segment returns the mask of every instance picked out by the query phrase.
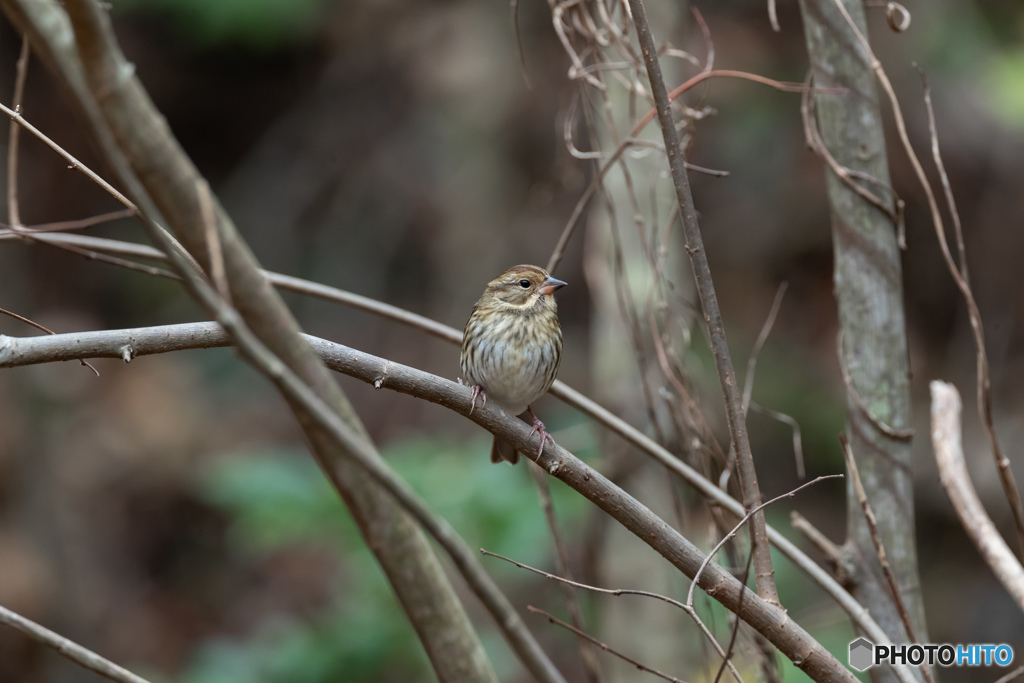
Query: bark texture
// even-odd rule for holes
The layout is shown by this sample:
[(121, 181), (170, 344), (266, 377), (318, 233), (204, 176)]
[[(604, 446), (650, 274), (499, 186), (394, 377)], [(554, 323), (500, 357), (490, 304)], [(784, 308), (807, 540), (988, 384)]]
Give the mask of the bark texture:
[[(928, 642), (917, 566), (909, 428), (911, 421), (909, 365), (904, 314), (900, 255), (892, 211), (892, 197), (881, 115), (872, 62), (834, 0), (800, 0), (815, 87), (844, 88), (841, 94), (813, 94), (821, 140), (841, 166), (873, 178), (879, 183), (853, 180), (890, 205), (887, 213), (854, 190), (830, 168), (826, 170), (834, 249), (834, 274), (839, 320), (839, 359), (849, 383), (847, 390), (847, 433), (869, 501), (879, 520), (880, 534), (918, 640)], [(846, 551), (859, 570), (853, 594), (897, 644), (909, 641), (890, 592), (885, 582), (860, 505), (849, 491)], [(862, 0), (840, 0), (864, 37), (867, 33)], [(874, 682), (896, 680), (890, 668), (872, 668)]]

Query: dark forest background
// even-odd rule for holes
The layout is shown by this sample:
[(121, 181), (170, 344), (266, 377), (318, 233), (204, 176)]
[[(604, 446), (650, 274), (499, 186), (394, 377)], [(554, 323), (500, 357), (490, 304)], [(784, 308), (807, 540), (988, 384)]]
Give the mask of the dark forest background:
[[(520, 3), (519, 18), (527, 88), (506, 3), (461, 1), (115, 0), (112, 11), (120, 41), (146, 87), (266, 268), (351, 290), (462, 327), (485, 282), (513, 263), (545, 263), (592, 170), (565, 150), (562, 132), (574, 87), (545, 2)], [(156, 681), (191, 683), (421, 680), (431, 676), (424, 655), (355, 527), (307, 454), (299, 431), (275, 391), (228, 350), (206, 350), (121, 361), (94, 361), (100, 377), (72, 362), (0, 372), (0, 602)], [(821, 162), (804, 145), (799, 96), (745, 82), (712, 80), (693, 97), (716, 112), (696, 124), (689, 161), (729, 172), (728, 178), (691, 177), (736, 366), (744, 365), (781, 281), (790, 284), (777, 322), (760, 360), (754, 400), (800, 421), (809, 476), (840, 472), (844, 395), (837, 357), (828, 208)], [(913, 21), (907, 33), (890, 32), (881, 9), (868, 9), (871, 39), (902, 99), (913, 143), (926, 155), (928, 136), (916, 63), (929, 73), (946, 165), (964, 225), (972, 281), (983, 316), (993, 375), (996, 425), (1019, 480), (1024, 474), (1018, 448), (1024, 427), (1024, 7), (1013, 0), (908, 2)], [(965, 446), (974, 481), (1006, 538), (1012, 539), (1009, 515), (973, 406), (974, 354), (966, 312), (941, 258), (913, 172), (889, 133), (893, 184), (906, 201), (908, 249), (903, 255), (915, 402), (915, 458), (918, 540), (931, 641), (1009, 643), (1024, 654), (1024, 620), (965, 537), (938, 481), (928, 440), (928, 380), (941, 378), (959, 385), (965, 401)], [(475, 546), (551, 570), (550, 540), (526, 469), (490, 466), (489, 435), (450, 411), (340, 378), (384, 456)], [(0, 242), (0, 304), (60, 332), (153, 325), (205, 317), (177, 284), (39, 245)], [(567, 343), (560, 376), (640, 425), (646, 420), (628, 383), (603, 385), (603, 378), (635, 369), (630, 350), (610, 351), (596, 340), (603, 312), (592, 303), (584, 253), (603, 225), (593, 220), (567, 251), (558, 306)], [(556, 482), (556, 501), (582, 581), (683, 595), (689, 582)], [(781, 33), (772, 33), (763, 1), (700, 4), (714, 40), (717, 66), (802, 82), (808, 59), (796, 3), (779, 3)], [(708, 665), (689, 619), (659, 603), (584, 595), (595, 634), (651, 665), (695, 682)], [(459, 374), (456, 348), (366, 314), (295, 295), (287, 298), (307, 332), (452, 378)], [(117, 208), (109, 197), (35, 140), (23, 135), (19, 178), (22, 220), (28, 225), (90, 216)], [(550, 397), (537, 407), (558, 442), (591, 462), (616, 463), (623, 486), (671, 520), (675, 496), (692, 505), (693, 494), (667, 486), (661, 470)], [(22, 110), (28, 119), (90, 165), (103, 168), (57, 83), (33, 60)], [(838, 609), (780, 560), (780, 594), (793, 615), (843, 660), (852, 629)], [(98, 681), (11, 630), (0, 630), (0, 681)], [(749, 425), (763, 492), (770, 498), (797, 486), (790, 428), (754, 412)], [(828, 481), (770, 509), (768, 521), (787, 531), (789, 509), (797, 509), (839, 542), (845, 527), (844, 484)], [(550, 583), (492, 559), (486, 563), (518, 605), (562, 609), (560, 592)], [(726, 434), (709, 354), (698, 338), (687, 366), (721, 439)], [(698, 54), (704, 47), (685, 4), (657, 8), (657, 33)], [(503, 681), (522, 675), (485, 614), (468, 594), (467, 603)], [(572, 637), (534, 616), (528, 623), (572, 674), (579, 658)], [(0, 97), (10, 102), (20, 37), (0, 22)], [(144, 242), (139, 225), (123, 221), (93, 229), (94, 234)], [(18, 321), (0, 317), (0, 334), (34, 335)], [(610, 680), (635, 680), (628, 666), (607, 661)], [(976, 672), (947, 671), (943, 680), (978, 680)], [(706, 604), (701, 607), (721, 627), (725, 613)], [(708, 532), (695, 523), (689, 535), (703, 546)]]

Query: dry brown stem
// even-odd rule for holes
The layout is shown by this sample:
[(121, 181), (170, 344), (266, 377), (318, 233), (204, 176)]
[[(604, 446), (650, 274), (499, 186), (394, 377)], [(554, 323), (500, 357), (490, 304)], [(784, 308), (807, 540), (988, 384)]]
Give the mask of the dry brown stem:
[[(542, 508), (553, 544), (555, 562), (559, 574), (571, 580), (560, 584), (565, 600), (567, 609), (576, 629), (585, 630), (585, 625), (582, 612), (571, 582), (572, 574), (567, 550), (558, 526), (549, 484), (546, 473), (534, 464), (529, 464), (528, 468), (537, 488)], [(599, 664), (592, 648), (585, 643), (581, 643), (580, 652), (588, 680), (594, 683), (599, 683), (601, 679)]]
[[(643, 0), (629, 0), (631, 10), (656, 106), (686, 239), (687, 251), (696, 282), (725, 403), (727, 420), (736, 452), (740, 486), (745, 508), (750, 512), (762, 502), (741, 404), (741, 398), (726, 339), (724, 326), (715, 291), (680, 146), (680, 139), (672, 114), (669, 97), (661, 71), (653, 36), (647, 21)], [(752, 529), (753, 561), (758, 594), (770, 603), (779, 604), (763, 512), (753, 516)]]
[[(889, 587), (892, 599), (897, 609), (908, 637), (911, 643), (918, 643), (911, 618), (898, 585), (897, 578), (888, 561), (885, 549), (878, 526), (876, 517), (867, 497), (852, 450), (844, 435), (839, 436), (854, 490), (865, 517), (875, 549), (877, 558)], [(921, 665), (920, 670), (927, 683), (934, 683), (930, 667)]]
[(687, 683), (681, 679), (668, 675), (647, 666), (614, 649), (583, 631), (557, 618), (543, 610), (529, 605), (528, 610), (532, 613), (539, 614), (547, 618), (550, 623), (558, 625), (571, 631), (584, 640), (597, 646), (601, 649), (629, 663), (639, 670), (645, 672), (672, 683)]
[(149, 683), (149, 682), (116, 664), (56, 633), (3, 607), (0, 607), (0, 622), (57, 651), (61, 655), (83, 667), (117, 683)]
[(629, 589), (606, 589), (577, 582), (564, 577), (546, 572), (493, 552), (481, 549), (481, 554), (498, 558), (513, 564), (518, 567), (538, 574), (563, 584), (599, 593), (617, 596), (626, 595), (635, 595), (653, 598), (665, 602), (681, 609), (693, 618), (700, 629), (721, 657), (724, 665), (728, 667), (738, 683), (742, 683), (743, 680), (728, 654), (722, 648), (696, 612), (692, 604), (685, 604), (661, 594), (648, 591)]
[[(18, 166), (20, 135), (20, 127), (13, 119), (9, 125), (7, 179), (7, 188), (8, 218), (11, 228), (16, 231), (21, 227), (21, 220), (18, 187)], [(19, 58), (17, 62), (15, 86), (12, 102), (13, 109), (20, 113), (22, 104), (30, 54), (30, 45), (27, 37), (23, 37)]]
[(965, 530), (997, 577), (1019, 606), (1024, 612), (1024, 569), (1001, 536), (986, 512), (973, 486), (964, 458), (961, 436), (961, 403), (959, 394), (954, 385), (934, 380), (930, 385), (932, 401), (931, 413), (932, 429), (932, 442), (941, 481)]

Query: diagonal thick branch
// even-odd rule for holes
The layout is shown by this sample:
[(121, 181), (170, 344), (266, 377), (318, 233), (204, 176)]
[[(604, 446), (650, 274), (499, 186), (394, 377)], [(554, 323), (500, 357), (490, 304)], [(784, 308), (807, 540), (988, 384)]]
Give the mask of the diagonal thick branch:
[[(741, 514), (739, 505), (729, 497), (676, 459), (663, 448), (606, 410), (562, 384), (557, 384), (554, 393), (591, 415), (638, 447), (665, 463), (695, 486), (705, 495), (720, 502), (735, 513)], [(783, 552), (797, 561), (801, 568), (827, 589), (850, 614), (853, 619), (878, 643), (885, 644), (885, 639), (863, 609), (844, 592), (840, 589), (816, 566), (782, 536), (773, 532), (773, 540)], [(393, 317), (429, 330), (438, 336), (450, 339), (459, 333), (444, 326), (393, 307), (387, 307)], [(328, 297), (337, 294), (337, 290), (285, 276), (275, 276), (278, 285), (290, 283), (297, 289), (320, 296)], [(349, 294), (348, 299), (361, 299), (359, 306), (377, 313), (386, 305)], [(5, 0), (1, 3), (10, 13), (12, 5), (19, 6), (11, 0)], [(47, 49), (53, 49), (46, 41), (49, 37), (44, 35), (38, 38)], [(51, 54), (48, 62), (61, 61)], [(353, 305), (353, 301), (344, 301), (349, 305)], [(30, 21), (23, 17), (22, 22)]]
[[(648, 436), (621, 418), (575, 389), (558, 379), (552, 388), (551, 394), (595, 420), (645, 454), (653, 458), (695, 488), (700, 494), (739, 518), (744, 516), (744, 506), (724, 491)], [(319, 298), (350, 307), (400, 323), (454, 344), (461, 344), (462, 333), (454, 328), (413, 312), (351, 292), (296, 277), (265, 271), (265, 275), (276, 287)], [(769, 526), (767, 530), (770, 543), (811, 579), (825, 590), (849, 616), (852, 622), (877, 644), (889, 645), (889, 639), (867, 611), (831, 576), (777, 530)], [(145, 245), (82, 235), (59, 233), (40, 233), (35, 241), (57, 245), (67, 243), (91, 250), (150, 259), (166, 260), (165, 253)], [(206, 348), (200, 336), (196, 348)], [(146, 344), (156, 344), (156, 340), (149, 338)], [(177, 350), (172, 346), (164, 351)]]
[[(441, 680), (496, 681), (495, 674), (464, 610), (420, 527), (349, 458), (354, 443), (366, 456), (379, 458), (348, 402), (314, 354), (302, 343), (294, 318), (257, 270), (256, 262), (219, 205), (204, 213), (198, 190), (203, 181), (166, 126), (118, 48), (106, 12), (94, 0), (68, 0), (65, 11), (53, 1), (2, 0), (1, 6), (72, 93), (104, 156), (135, 203), (122, 201), (139, 217), (154, 241), (166, 252), (191, 293), (227, 327), (251, 364), (277, 383), (310, 441), (311, 451), (346, 502), (378, 558)], [(483, 600), (492, 608), (510, 643), (538, 679), (551, 682), (563, 680), (499, 592), (494, 600)], [(156, 224), (162, 217), (192, 253), (207, 255), (210, 230), (215, 230), (221, 244), (225, 278), (238, 309), (233, 309), (185, 262), (170, 236)]]
[[(465, 416), (508, 441), (532, 458), (537, 449), (530, 427), (491, 403), (476, 407), (470, 416), (471, 394), (469, 388), (437, 376), (328, 341), (306, 335), (307, 341), (329, 368), (376, 386), (404, 393), (436, 403)], [(131, 357), (188, 348), (207, 348), (231, 345), (231, 339), (216, 323), (194, 323), (182, 325), (25, 338), (0, 336), (0, 368), (88, 357)], [(560, 446), (548, 444), (536, 463), (596, 504), (688, 576), (695, 577), (706, 559), (702, 552), (650, 510)], [(847, 669), (785, 613), (782, 609), (750, 593), (739, 581), (713, 562), (702, 571), (697, 585), (767, 638), (808, 675), (816, 681), (855, 681)], [(428, 511), (418, 496), (383, 463), (359, 457), (358, 462), (434, 535), (437, 528), (450, 529), (445, 522)], [(466, 557), (460, 553), (452, 557), (459, 563)]]

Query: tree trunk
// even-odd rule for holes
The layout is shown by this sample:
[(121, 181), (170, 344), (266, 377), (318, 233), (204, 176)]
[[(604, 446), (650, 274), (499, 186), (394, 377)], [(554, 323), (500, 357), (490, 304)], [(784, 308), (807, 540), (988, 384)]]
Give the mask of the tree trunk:
[[(800, 0), (815, 87), (845, 88), (841, 94), (812, 94), (823, 144), (841, 166), (877, 179), (877, 184), (854, 179), (889, 207), (883, 210), (849, 187), (831, 168), (826, 171), (834, 248), (834, 273), (839, 319), (839, 358), (847, 378), (848, 436), (868, 498), (878, 520), (881, 538), (918, 641), (928, 642), (916, 557), (910, 441), (907, 435), (911, 419), (908, 355), (903, 304), (901, 263), (893, 217), (892, 194), (887, 191), (890, 181), (878, 97), (869, 55), (834, 0)], [(853, 593), (897, 644), (909, 640), (880, 567), (862, 509), (848, 484), (848, 535), (845, 547), (858, 571)], [(863, 36), (867, 36), (862, 0), (840, 0)], [(871, 669), (873, 682), (897, 680), (888, 666)]]

